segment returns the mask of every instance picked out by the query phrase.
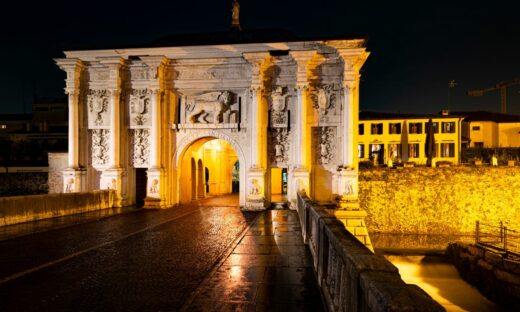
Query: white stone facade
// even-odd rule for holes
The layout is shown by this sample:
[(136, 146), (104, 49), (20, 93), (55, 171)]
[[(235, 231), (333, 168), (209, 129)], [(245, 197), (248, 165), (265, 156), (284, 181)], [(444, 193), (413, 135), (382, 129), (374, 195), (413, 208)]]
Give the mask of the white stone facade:
[(119, 206), (135, 204), (135, 168), (147, 168), (147, 207), (169, 207), (179, 203), (180, 162), (186, 149), (199, 139), (218, 138), (225, 140), (234, 148), (240, 162), (240, 204), (243, 209), (263, 209), (269, 205), (270, 167), (288, 168), (288, 199), (294, 205), (297, 191), (303, 190), (317, 201), (330, 201), (339, 197), (357, 199), (357, 176), (356, 145), (360, 69), (368, 56), (363, 38), (343, 40), (242, 44), (65, 52), (66, 57), (55, 61), (67, 74), (65, 91), (69, 96), (69, 143), (68, 166), (64, 174), (64, 191), (73, 192), (110, 188), (117, 190)]

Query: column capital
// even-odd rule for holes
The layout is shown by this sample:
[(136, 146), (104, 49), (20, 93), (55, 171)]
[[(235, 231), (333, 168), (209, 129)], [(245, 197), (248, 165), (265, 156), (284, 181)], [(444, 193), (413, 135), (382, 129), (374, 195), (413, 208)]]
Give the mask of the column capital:
[(60, 59), (56, 59), (54, 60), (59, 67), (61, 69), (66, 72), (67, 77), (66, 78), (66, 85), (64, 89), (66, 94), (70, 94), (80, 89), (82, 75), (86, 67), (86, 66), (82, 60), (75, 58), (64, 58)]
[(344, 70), (343, 81), (358, 81), (360, 77), (360, 70), (366, 61), (370, 53), (364, 48), (338, 48), (337, 51), (339, 55), (343, 61), (344, 65)]
[(268, 52), (247, 52), (242, 54), (244, 59), (251, 65), (252, 72), (251, 73), (251, 88), (262, 88), (263, 86), (264, 76), (266, 68), (270, 65), (271, 57)]
[(290, 51), (290, 54), (296, 63), (297, 67), (296, 80), (296, 87), (305, 90), (308, 86), (308, 65), (311, 60), (317, 53), (315, 50), (304, 50), (302, 51)]

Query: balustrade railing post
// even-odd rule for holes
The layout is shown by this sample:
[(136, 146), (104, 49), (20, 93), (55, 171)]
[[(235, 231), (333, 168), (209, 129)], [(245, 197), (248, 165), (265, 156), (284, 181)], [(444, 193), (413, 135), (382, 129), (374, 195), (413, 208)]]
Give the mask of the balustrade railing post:
[(476, 244), (479, 244), (479, 221), (476, 221)]
[(503, 245), (504, 250), (507, 254), (507, 227), (503, 227), (503, 238), (504, 236)]
[(504, 222), (500, 221), (500, 242), (503, 242), (504, 240), (504, 236), (503, 238), (504, 232), (503, 227), (503, 223)]

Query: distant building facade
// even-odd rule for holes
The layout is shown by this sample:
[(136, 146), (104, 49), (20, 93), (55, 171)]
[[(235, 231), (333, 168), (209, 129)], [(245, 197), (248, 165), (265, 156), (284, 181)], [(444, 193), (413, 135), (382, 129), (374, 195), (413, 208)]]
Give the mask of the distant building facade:
[(462, 127), (463, 136), (468, 137), (468, 142), (467, 147), (472, 148), (516, 148), (520, 147), (520, 115), (515, 115), (498, 113), (481, 111), (473, 112), (458, 112), (454, 114), (466, 116), (465, 117)]
[(454, 164), (458, 164), (461, 146), (461, 123), (464, 116), (452, 115), (419, 115), (365, 112), (361, 112), (359, 117), (358, 134), (358, 157), (360, 161), (371, 161), (379, 165), (388, 164), (389, 160), (394, 164), (411, 161), (419, 165), (425, 165), (427, 161), (425, 149), (427, 123), (431, 117), (433, 123), (435, 140), (433, 162), (448, 161)]

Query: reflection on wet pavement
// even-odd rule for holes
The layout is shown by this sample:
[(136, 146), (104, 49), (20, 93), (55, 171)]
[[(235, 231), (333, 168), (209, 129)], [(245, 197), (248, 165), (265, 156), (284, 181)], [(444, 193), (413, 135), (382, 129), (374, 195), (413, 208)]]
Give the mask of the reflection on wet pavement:
[(255, 222), (247, 231), (238, 244), (213, 272), (194, 293), (182, 309), (187, 311), (324, 311), (322, 301), (313, 270), (310, 253), (302, 241), (301, 230), (296, 212), (287, 210), (273, 210), (260, 213)]

